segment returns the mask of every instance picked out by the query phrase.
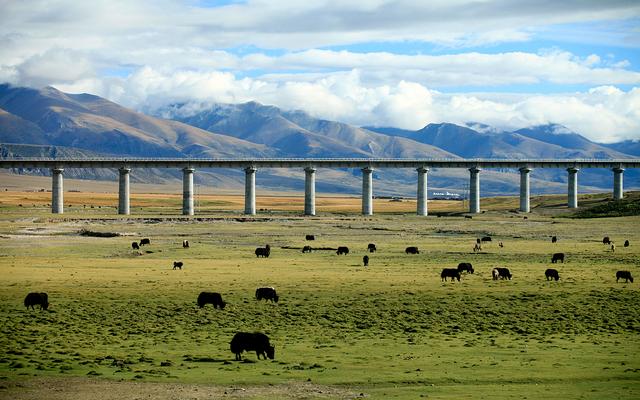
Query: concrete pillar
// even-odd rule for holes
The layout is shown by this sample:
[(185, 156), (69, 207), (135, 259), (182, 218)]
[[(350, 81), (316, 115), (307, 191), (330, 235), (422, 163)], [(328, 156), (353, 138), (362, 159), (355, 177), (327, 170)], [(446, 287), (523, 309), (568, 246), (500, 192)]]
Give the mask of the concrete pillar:
[(417, 198), (417, 215), (422, 216), (427, 216), (428, 212), (427, 197), (427, 175), (429, 168), (421, 167), (417, 169), (418, 175)]
[(254, 167), (248, 167), (244, 169), (245, 173), (245, 208), (244, 213), (250, 215), (255, 215), (256, 213), (255, 183), (255, 174), (257, 169)]
[(58, 214), (62, 214), (64, 211), (63, 188), (63, 173), (64, 169), (60, 168), (54, 168), (50, 171), (52, 171), (52, 213)]
[(193, 178), (194, 168), (183, 168), (183, 208), (182, 215), (194, 215), (194, 193)]
[(567, 169), (568, 175), (568, 208), (578, 208), (577, 174), (579, 169), (571, 167)]
[(130, 215), (130, 168), (123, 167), (119, 169), (119, 195), (118, 210), (118, 214), (126, 215)]
[(623, 175), (624, 169), (622, 168), (613, 168), (614, 177), (613, 198), (615, 200), (619, 200), (623, 199)]
[(519, 169), (520, 173), (520, 206), (519, 210), (522, 212), (529, 213), (530, 211), (530, 175), (531, 169), (527, 167), (523, 167)]
[(478, 168), (474, 167), (469, 169), (470, 175), (470, 181), (469, 204), (469, 213), (480, 213), (480, 185), (479, 174), (481, 170)]
[(305, 170), (305, 192), (304, 215), (316, 216), (315, 201), (315, 175), (316, 169), (312, 167), (306, 167)]
[(362, 215), (373, 215), (373, 206), (372, 197), (373, 199), (372, 190), (372, 175), (373, 169), (366, 167), (361, 170), (363, 174), (362, 195)]

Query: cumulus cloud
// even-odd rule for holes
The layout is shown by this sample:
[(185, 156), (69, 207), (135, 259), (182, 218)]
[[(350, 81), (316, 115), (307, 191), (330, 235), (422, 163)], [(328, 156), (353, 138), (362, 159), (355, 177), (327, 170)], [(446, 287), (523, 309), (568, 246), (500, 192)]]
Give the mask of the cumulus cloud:
[(321, 76), (306, 81), (272, 80), (267, 81), (256, 78), (236, 78), (232, 73), (220, 72), (199, 73), (194, 71), (164, 72), (147, 67), (125, 78), (113, 78), (107, 81), (88, 80), (84, 89), (80, 83), (72, 85), (57, 85), (61, 90), (77, 92), (84, 90), (104, 96), (124, 105), (155, 113), (172, 103), (188, 103), (194, 113), (213, 103), (238, 103), (252, 101), (275, 105), (287, 110), (301, 109), (316, 117), (361, 125), (393, 126), (408, 129), (419, 129), (429, 123), (450, 122), (461, 124), (471, 121), (483, 123), (505, 129), (516, 129), (528, 126), (552, 123), (561, 124), (596, 141), (607, 142), (638, 138), (640, 130), (640, 86), (625, 91), (613, 86), (598, 86), (583, 92), (555, 94), (446, 93), (431, 89), (417, 82), (401, 81), (394, 84), (371, 85), (364, 81), (358, 70), (326, 76)]
[[(65, 91), (95, 93), (129, 107), (147, 111), (158, 110), (173, 102), (187, 103), (195, 110), (212, 102), (236, 103), (254, 100), (288, 109), (302, 109), (317, 117), (344, 121), (360, 125), (387, 125), (415, 129), (431, 122), (459, 122), (476, 121), (509, 128), (552, 122), (561, 123), (596, 140), (608, 141), (638, 137), (640, 122), (638, 95), (640, 73), (631, 61), (596, 53), (579, 56), (557, 47), (546, 50), (483, 52), (482, 48), (464, 52), (472, 46), (523, 42), (551, 33), (574, 42), (598, 37), (598, 42), (635, 47), (640, 43), (638, 29), (606, 30), (605, 35), (589, 24), (590, 31), (577, 39), (570, 26), (598, 22), (619, 26), (640, 19), (640, 2), (628, 0), (507, 1), (445, 0), (424, 1), (402, 0), (316, 1), (278, 0), (251, 0), (207, 8), (207, 2), (168, 0), (100, 0), (80, 2), (73, 0), (0, 1), (0, 81), (31, 86), (53, 85)], [(395, 51), (394, 46), (409, 42), (427, 43), (438, 48), (436, 55)], [(373, 43), (388, 51), (331, 50), (331, 46)], [(511, 85), (528, 86), (529, 92), (544, 87), (538, 95), (489, 93), (510, 90)], [(574, 93), (559, 94), (567, 84), (590, 88)], [(459, 93), (474, 87), (486, 92)]]

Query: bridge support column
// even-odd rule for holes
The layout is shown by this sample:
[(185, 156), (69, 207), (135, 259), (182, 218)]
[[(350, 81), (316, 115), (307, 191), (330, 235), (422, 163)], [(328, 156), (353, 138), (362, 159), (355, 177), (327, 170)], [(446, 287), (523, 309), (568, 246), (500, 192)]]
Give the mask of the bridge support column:
[(577, 179), (577, 174), (580, 169), (571, 167), (572, 168), (567, 168), (568, 176), (568, 208), (578, 208), (578, 193), (577, 186), (578, 188)]
[(469, 213), (480, 213), (480, 185), (479, 174), (481, 170), (477, 167), (469, 168), (470, 176), (470, 181), (469, 204)]
[(119, 195), (118, 210), (118, 214), (126, 215), (130, 215), (130, 168), (123, 167), (119, 169)]
[(362, 215), (373, 215), (373, 204), (372, 200), (373, 196), (372, 191), (372, 175), (373, 169), (366, 167), (361, 170), (363, 174), (362, 193)]
[(256, 213), (255, 183), (255, 174), (257, 169), (254, 167), (248, 167), (244, 169), (245, 173), (245, 208), (244, 213), (250, 215), (255, 215)]
[(64, 212), (63, 189), (63, 173), (64, 169), (60, 168), (54, 168), (50, 171), (52, 171), (52, 213), (57, 214), (61, 214)]
[(531, 169), (527, 167), (519, 168), (520, 174), (520, 206), (519, 210), (522, 212), (529, 213), (530, 211), (530, 175)]
[(428, 212), (427, 197), (427, 175), (429, 168), (421, 167), (417, 169), (418, 175), (417, 198), (417, 215), (422, 216), (427, 216)]
[(316, 216), (315, 201), (315, 175), (316, 169), (312, 167), (306, 167), (305, 170), (305, 194), (304, 211), (304, 215), (312, 216)]
[(613, 191), (613, 200), (623, 200), (623, 176), (624, 168), (613, 168), (612, 170), (614, 174)]
[(183, 206), (182, 215), (194, 215), (194, 195), (193, 174), (195, 170), (192, 168), (183, 168)]

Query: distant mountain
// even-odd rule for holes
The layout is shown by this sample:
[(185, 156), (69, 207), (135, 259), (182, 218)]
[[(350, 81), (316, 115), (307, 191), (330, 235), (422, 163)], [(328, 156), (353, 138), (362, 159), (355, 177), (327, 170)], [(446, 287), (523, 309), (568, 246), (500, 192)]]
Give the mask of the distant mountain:
[[(195, 157), (260, 157), (271, 156), (276, 154), (266, 146), (241, 140), (224, 135), (212, 133), (175, 121), (161, 119), (138, 113), (96, 96), (85, 94), (66, 94), (50, 87), (39, 90), (6, 85), (0, 85), (0, 143), (9, 143), (45, 144), (59, 146), (72, 147), (104, 153), (127, 156), (168, 157), (190, 156)], [(28, 136), (23, 138), (18, 135), (19, 130)]]
[(208, 109), (185, 117), (178, 106), (160, 111), (161, 115), (170, 117), (187, 124), (213, 132), (218, 132), (256, 143), (268, 145), (283, 156), (294, 157), (353, 157), (366, 158), (375, 157), (398, 158), (458, 158), (456, 155), (427, 144), (423, 144), (401, 138), (384, 135), (339, 122), (316, 119), (301, 111), (285, 112), (276, 107), (262, 105), (255, 102), (241, 104), (233, 104), (215, 105)]
[[(53, 88), (33, 89), (0, 85), (0, 157), (98, 157), (103, 156), (225, 158), (301, 157), (408, 158), (589, 158), (625, 158), (624, 147), (606, 146), (594, 143), (556, 124), (505, 132), (476, 122), (461, 126), (450, 124), (431, 124), (417, 131), (388, 128), (362, 128), (343, 123), (315, 118), (301, 111), (287, 111), (253, 102), (242, 104), (215, 104), (193, 111), (194, 104), (177, 104), (158, 111), (155, 117), (130, 110), (102, 98), (87, 94), (66, 94)], [(376, 195), (416, 195), (416, 172), (411, 169), (379, 169), (374, 172)], [(317, 174), (318, 192), (338, 192), (359, 194), (362, 174), (356, 169), (321, 169)], [(261, 169), (257, 176), (257, 187), (280, 190), (292, 189), (301, 190), (304, 186), (304, 172), (285, 169)], [(518, 194), (519, 177), (516, 171), (484, 170), (482, 174), (482, 194)], [(463, 191), (468, 184), (468, 171), (461, 169), (432, 169), (429, 174), (430, 191)], [(556, 193), (566, 191), (566, 170), (540, 169), (532, 173), (532, 193)], [(244, 173), (239, 170), (213, 169), (198, 171), (195, 178), (198, 184), (239, 188), (243, 186)], [(611, 171), (594, 169), (580, 172), (580, 189), (586, 191), (611, 189)], [(179, 169), (141, 169), (132, 172), (132, 182), (161, 182), (181, 179)], [(65, 176), (116, 180), (117, 170), (69, 170)], [(625, 172), (625, 187), (640, 187), (640, 172), (633, 170)], [(20, 173), (49, 174), (47, 170), (28, 170)]]
[(640, 139), (636, 140), (628, 140), (620, 142), (607, 144), (602, 145), (617, 151), (636, 156), (640, 156)]
[(390, 135), (395, 135), (411, 139), (438, 147), (465, 158), (562, 158), (566, 159), (577, 158), (629, 158), (629, 155), (590, 141), (582, 136), (569, 130), (561, 125), (553, 124), (522, 129), (512, 132), (508, 132), (489, 129), (485, 126), (480, 126), (482, 132), (470, 128), (449, 123), (430, 124), (417, 131), (400, 130), (392, 128), (377, 128), (371, 127), (367, 129)]

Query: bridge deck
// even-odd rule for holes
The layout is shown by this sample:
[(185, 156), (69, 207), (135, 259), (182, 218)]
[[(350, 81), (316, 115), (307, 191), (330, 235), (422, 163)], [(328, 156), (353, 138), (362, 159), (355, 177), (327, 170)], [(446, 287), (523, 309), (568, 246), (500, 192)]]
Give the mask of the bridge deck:
[(388, 159), (376, 158), (372, 159), (354, 158), (317, 158), (301, 159), (297, 158), (237, 159), (199, 159), (177, 158), (96, 158), (74, 159), (24, 158), (0, 159), (0, 168), (119, 168), (123, 167), (134, 168), (244, 168), (248, 167), (263, 168), (304, 168), (309, 167), (324, 168), (418, 168), (422, 167), (433, 168), (550, 168), (640, 168), (640, 159)]

